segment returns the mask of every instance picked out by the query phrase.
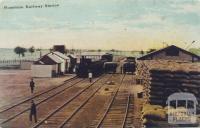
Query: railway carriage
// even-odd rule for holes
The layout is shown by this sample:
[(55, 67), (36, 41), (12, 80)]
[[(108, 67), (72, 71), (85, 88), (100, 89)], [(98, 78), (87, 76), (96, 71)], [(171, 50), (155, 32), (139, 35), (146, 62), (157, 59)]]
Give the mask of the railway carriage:
[(135, 62), (125, 62), (123, 65), (123, 72), (124, 74), (128, 73), (132, 73), (133, 74), (134, 73), (136, 69)]
[(136, 68), (136, 64), (135, 57), (126, 57), (126, 59), (123, 64), (121, 70), (122, 70), (121, 73), (123, 71), (124, 74), (128, 73), (132, 73), (133, 74), (135, 72)]
[(118, 64), (115, 62), (105, 62), (104, 65), (104, 69), (105, 73), (116, 73), (116, 71)]

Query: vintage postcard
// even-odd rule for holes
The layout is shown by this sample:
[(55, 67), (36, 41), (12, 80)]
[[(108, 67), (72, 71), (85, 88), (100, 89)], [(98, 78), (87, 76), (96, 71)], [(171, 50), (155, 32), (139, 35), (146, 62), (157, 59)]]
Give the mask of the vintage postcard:
[(0, 0), (0, 128), (159, 128), (200, 127), (200, 10), (200, 0)]

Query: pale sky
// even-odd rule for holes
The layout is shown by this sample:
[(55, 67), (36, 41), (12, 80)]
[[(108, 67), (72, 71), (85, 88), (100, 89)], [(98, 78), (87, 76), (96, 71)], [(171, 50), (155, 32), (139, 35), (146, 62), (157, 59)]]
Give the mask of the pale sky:
[[(67, 48), (102, 49), (136, 50), (145, 50), (149, 48), (158, 48), (163, 47), (163, 41), (170, 45), (170, 44), (174, 44), (184, 48), (194, 40), (197, 41), (191, 47), (200, 48), (200, 0), (0, 0), (0, 48), (12, 48), (17, 46), (17, 45), (26, 47), (35, 46), (35, 47), (48, 48), (55, 44), (65, 44)], [(55, 3), (59, 4), (59, 7), (53, 8), (31, 9), (3, 9), (3, 6), (33, 5), (42, 5), (46, 3), (50, 4)]]

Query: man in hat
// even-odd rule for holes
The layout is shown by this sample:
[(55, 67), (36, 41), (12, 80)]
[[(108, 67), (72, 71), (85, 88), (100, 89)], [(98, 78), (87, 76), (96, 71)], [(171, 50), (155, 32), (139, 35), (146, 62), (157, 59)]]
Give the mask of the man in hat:
[(33, 82), (33, 77), (30, 82), (31, 93), (33, 93), (35, 85), (34, 80)]
[(31, 118), (29, 118), (32, 123), (32, 116), (34, 116), (35, 123), (37, 123), (37, 115), (36, 106), (33, 100), (31, 102), (30, 115), (29, 117)]

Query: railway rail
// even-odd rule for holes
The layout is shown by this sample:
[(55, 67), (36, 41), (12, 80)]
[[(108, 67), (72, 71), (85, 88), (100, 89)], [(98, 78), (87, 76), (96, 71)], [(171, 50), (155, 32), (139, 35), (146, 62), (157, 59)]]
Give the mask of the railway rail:
[(63, 86), (68, 82), (69, 82), (77, 78), (76, 76), (74, 77), (73, 77), (69, 79), (64, 81), (65, 82), (57, 86), (44, 91), (42, 91), (33, 96), (27, 98), (23, 100), (13, 104), (6, 105), (0, 108), (0, 114), (8, 110), (14, 108), (12, 107), (18, 106), (18, 105), (28, 101), (42, 95), (48, 92)]
[[(115, 92), (106, 110), (102, 116), (98, 119), (99, 121), (97, 125), (93, 124), (91, 127), (96, 128), (106, 127), (111, 128), (124, 128), (132, 125), (132, 122), (130, 122), (130, 118), (133, 118), (130, 115), (130, 108), (132, 108), (131, 104), (129, 103), (133, 103), (131, 101), (131, 95), (129, 91), (126, 91), (122, 89), (121, 90), (122, 82), (119, 87)], [(122, 80), (126, 79), (128, 78), (125, 78)]]
[(133, 120), (133, 114), (134, 104), (133, 100), (134, 96), (131, 94), (129, 94), (126, 108), (126, 112), (124, 118), (122, 128), (133, 128), (134, 127)]
[[(101, 83), (99, 87), (98, 81), (99, 82), (103, 82), (104, 84), (106, 80), (107, 81), (108, 78), (105, 77), (101, 78), (100, 78), (76, 94), (68, 100), (62, 104), (62, 105), (58, 107), (39, 122), (31, 128), (36, 128), (40, 127), (44, 128), (48, 128), (63, 127), (67, 122), (69, 120), (87, 103), (95, 94), (101, 87), (102, 84)], [(83, 103), (79, 101), (84, 101)], [(98, 86), (95, 86), (96, 85)], [(67, 117), (69, 118), (66, 118)]]
[[(40, 106), (39, 118), (37, 124), (32, 124), (24, 125), (21, 127), (42, 128), (69, 128), (72, 124), (76, 122), (76, 116), (81, 114), (81, 112), (86, 104), (89, 105), (89, 101), (97, 99), (95, 97), (102, 87), (108, 88), (112, 88), (109, 93), (108, 97), (103, 104), (105, 103), (98, 114), (96, 114), (95, 118), (91, 120), (88, 127), (93, 128), (127, 128), (134, 127), (134, 119), (133, 121), (134, 115), (134, 97), (129, 90), (129, 85), (133, 85), (133, 75), (115, 75), (121, 77), (116, 77), (110, 74), (111, 75), (104, 75), (101, 77), (96, 79), (91, 83), (90, 83), (84, 79), (78, 78), (74, 78), (70, 80), (66, 81), (66, 83), (52, 89), (47, 90), (46, 93), (44, 92), (40, 95), (36, 95), (30, 98), (25, 101), (9, 107), (6, 109), (0, 112), (0, 117), (1, 119), (0, 124), (4, 125), (9, 127), (15, 124), (16, 120), (12, 121), (19, 116), (18, 120), (24, 117), (28, 120), (27, 114), (30, 107), (30, 101), (35, 99), (37, 106)], [(114, 81), (115, 84), (111, 86), (106, 84), (104, 84), (108, 81)], [(45, 114), (43, 112), (47, 107), (48, 109)]]
[[(95, 104), (91, 104), (92, 101), (93, 100), (97, 100), (96, 97), (97, 96), (99, 95), (101, 91), (100, 92), (100, 88), (102, 91), (104, 87), (105, 88), (110, 85), (105, 84), (107, 83), (105, 82), (95, 91), (96, 92), (92, 94), (91, 97), (90, 97), (81, 104), (83, 105), (81, 105), (73, 112), (69, 118), (67, 118), (61, 125), (60, 124), (58, 128), (62, 128), (75, 127), (80, 127), (78, 126), (72, 126), (73, 122), (73, 118), (75, 118), (81, 116), (81, 112), (82, 114), (83, 110), (86, 110), (86, 114), (87, 113), (87, 109), (91, 109), (92, 108), (88, 108), (85, 106), (90, 105), (88, 106), (92, 105), (94, 108)], [(114, 77), (114, 75), (112, 75), (111, 78), (108, 79), (109, 81), (113, 79)], [(94, 113), (88, 113), (87, 116), (89, 116)], [(80, 124), (83, 125), (82, 123)], [(81, 126), (83, 127), (85, 126)]]
[(38, 105), (56, 96), (77, 84), (82, 81), (83, 81), (83, 79), (75, 78), (73, 79), (67, 80), (66, 82), (56, 87), (50, 89), (34, 96), (16, 104), (12, 106), (11, 106), (4, 110), (0, 112), (0, 117), (1, 119), (0, 124), (2, 124), (6, 123), (22, 114), (29, 110), (30, 110), (30, 101), (33, 100), (37, 103), (35, 104)]
[(106, 127), (110, 128), (121, 127), (121, 128), (123, 127), (125, 123), (124, 124), (123, 117), (125, 120), (126, 116), (126, 110), (128, 109), (126, 109), (128, 97), (125, 95), (129, 95), (127, 94), (122, 94), (120, 97), (119, 94), (117, 94), (113, 97), (115, 97), (112, 101), (104, 115), (97, 126), (95, 127), (98, 128), (102, 127), (105, 128), (103, 127), (107, 128)]
[(114, 93), (112, 95), (111, 99), (108, 100), (107, 105), (104, 105), (106, 106), (102, 109), (104, 109), (102, 114), (100, 113), (96, 118), (90, 125), (89, 127), (91, 128), (100, 127), (101, 123), (102, 125), (103, 120), (106, 116), (108, 112), (110, 107), (111, 107), (116, 96), (123, 81), (125, 77), (125, 75), (124, 75), (118, 84), (119, 84), (117, 88), (118, 89), (115, 89)]
[(129, 94), (126, 106), (125, 116), (124, 117), (122, 125), (122, 128), (126, 128), (125, 127), (127, 120), (128, 113), (130, 101), (130, 94)]

